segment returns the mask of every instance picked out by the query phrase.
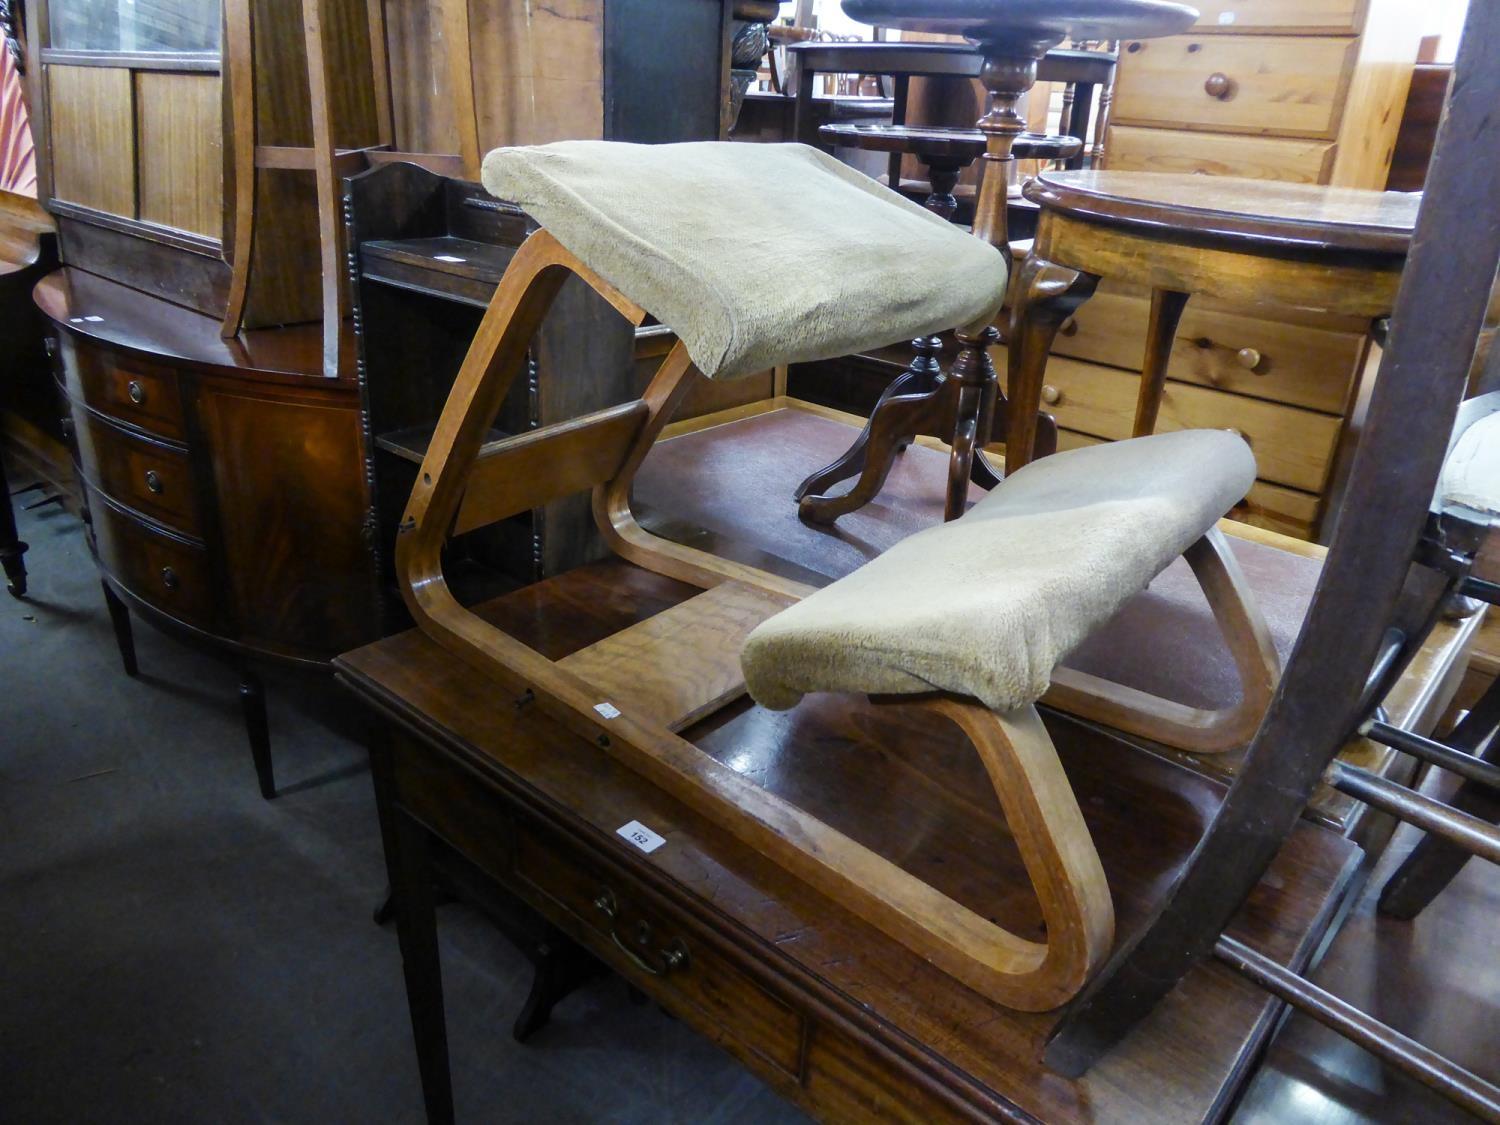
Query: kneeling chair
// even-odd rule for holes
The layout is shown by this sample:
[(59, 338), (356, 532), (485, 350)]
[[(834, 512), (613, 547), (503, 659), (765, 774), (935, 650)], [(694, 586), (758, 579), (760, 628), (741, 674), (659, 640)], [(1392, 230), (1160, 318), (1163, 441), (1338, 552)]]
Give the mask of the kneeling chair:
[[(1043, 696), (1069, 711), (1192, 749), (1223, 749), (1258, 714), (1276, 673), (1270, 642), (1214, 523), (1249, 490), (1256, 468), (1244, 441), (1225, 431), (1185, 431), (1082, 449), (1040, 460), (1011, 476), (958, 519), (913, 536), (821, 591), (648, 534), (631, 516), (630, 482), (681, 398), (698, 376), (721, 379), (962, 328), (960, 365), (988, 365), (986, 331), (1004, 300), (1006, 265), (997, 251), (812, 148), (711, 143), (654, 146), (569, 142), (492, 152), (483, 165), (486, 189), (523, 207), (543, 226), (517, 250), (474, 339), (426, 455), (397, 540), (402, 595), (421, 629), (499, 682), (517, 703), (533, 703), (984, 995), (1015, 1009), (1050, 1010), (1078, 991), (1113, 940), (1112, 902), (1094, 846), (1035, 704)], [(700, 751), (676, 733), (748, 692), (767, 708), (791, 708), (805, 692), (854, 692), (896, 697), (956, 722), (980, 753), (1037, 893), (1047, 927), (1045, 943), (1012, 934)], [(701, 594), (556, 662), (463, 609), (447, 587), (440, 558), (446, 538), (590, 488), (596, 521), (610, 549), (634, 564), (702, 588)], [(550, 302), (569, 273), (583, 279), (637, 326), (651, 313), (679, 337), (641, 399), (488, 445), (483, 440)], [(1054, 685), (1056, 664), (1183, 552), (1194, 566), (1239, 664), (1245, 685), (1243, 715), (1194, 712), (1078, 674)], [(674, 185), (665, 204), (656, 184)]]

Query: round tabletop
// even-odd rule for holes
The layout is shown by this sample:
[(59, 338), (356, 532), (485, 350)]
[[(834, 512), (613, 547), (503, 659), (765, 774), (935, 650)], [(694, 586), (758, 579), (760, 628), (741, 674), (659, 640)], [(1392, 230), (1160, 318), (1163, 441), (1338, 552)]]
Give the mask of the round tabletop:
[(1199, 18), (1196, 9), (1172, 0), (843, 0), (842, 9), (849, 18), (874, 25), (928, 32), (959, 34), (978, 41), (1019, 40), (1056, 43), (1063, 39), (1088, 40), (1151, 38), (1184, 33)]
[(1023, 188), (1024, 196), (1049, 211), (1149, 232), (1162, 240), (1182, 231), (1195, 236), (1268, 247), (1299, 248), (1354, 254), (1405, 255), (1410, 241), (1422, 194), (1374, 191), (1275, 181), (1187, 174), (1085, 170), (1043, 172)]

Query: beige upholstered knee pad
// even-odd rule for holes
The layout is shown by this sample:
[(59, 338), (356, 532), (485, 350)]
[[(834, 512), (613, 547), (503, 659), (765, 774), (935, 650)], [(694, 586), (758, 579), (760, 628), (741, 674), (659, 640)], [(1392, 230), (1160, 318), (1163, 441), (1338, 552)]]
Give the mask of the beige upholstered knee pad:
[(807, 692), (910, 693), (944, 691), (974, 697), (1002, 713), (1033, 702), (1047, 691), (1055, 665), (1206, 532), (1248, 491), (1255, 477), (1255, 461), (1243, 439), (1227, 431), (1198, 430), (1164, 434), (1074, 450), (1036, 461), (1009, 477), (960, 519), (916, 533), (854, 572), (761, 624), (748, 638), (741, 657), (748, 689), (757, 702), (775, 709), (790, 708)]

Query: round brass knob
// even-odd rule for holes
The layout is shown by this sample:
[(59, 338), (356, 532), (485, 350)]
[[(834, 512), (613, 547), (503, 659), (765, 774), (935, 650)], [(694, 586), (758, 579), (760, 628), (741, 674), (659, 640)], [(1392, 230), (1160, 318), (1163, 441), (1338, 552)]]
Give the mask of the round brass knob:
[(1075, 317), (1069, 316), (1062, 324), (1059, 329), (1059, 333), (1065, 337), (1072, 337), (1076, 335), (1078, 331), (1078, 324)]
[(1231, 96), (1234, 90), (1234, 81), (1222, 72), (1215, 72), (1209, 76), (1204, 85), (1205, 91), (1210, 97), (1221, 100), (1225, 100)]
[(159, 474), (154, 470), (147, 470), (145, 474), (145, 483), (148, 490), (154, 494), (161, 494), (163, 490), (163, 485)]
[(1249, 346), (1238, 350), (1236, 354), (1236, 362), (1245, 369), (1253, 371), (1260, 366), (1263, 357), (1259, 351)]
[(170, 591), (174, 591), (180, 587), (180, 578), (172, 567), (168, 566), (162, 568), (161, 575), (163, 586)]
[(127, 392), (129, 397), (134, 404), (139, 405), (144, 403), (146, 399), (146, 394), (145, 389), (139, 381), (132, 380), (127, 383)]
[(1043, 401), (1049, 405), (1054, 405), (1060, 402), (1063, 396), (1061, 391), (1057, 387), (1050, 385), (1044, 385), (1041, 392), (1041, 397)]

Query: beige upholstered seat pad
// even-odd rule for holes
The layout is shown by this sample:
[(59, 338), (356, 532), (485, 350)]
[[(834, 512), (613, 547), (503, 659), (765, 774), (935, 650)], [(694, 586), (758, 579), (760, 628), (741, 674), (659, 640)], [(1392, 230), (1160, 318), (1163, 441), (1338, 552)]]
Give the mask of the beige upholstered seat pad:
[(1500, 411), (1483, 417), (1465, 430), (1451, 450), (1444, 466), (1440, 488), (1443, 501), (1500, 516)]
[(1044, 695), (1056, 665), (1240, 500), (1254, 481), (1255, 462), (1243, 440), (1225, 431), (1184, 431), (1075, 450), (1034, 462), (1007, 479), (959, 520), (912, 535), (859, 569), (765, 622), (749, 636), (741, 657), (750, 694), (765, 707), (790, 708), (807, 692), (909, 693), (942, 690), (975, 697), (996, 710), (1009, 711)]
[(784, 363), (828, 358), (990, 319), (1003, 301), (1007, 269), (998, 251), (829, 156), (807, 146), (707, 142), (666, 145), (636, 145), (596, 141), (565, 141), (544, 146), (496, 149), (485, 158), (482, 178), (487, 191), (521, 205), (579, 259), (678, 334), (703, 374), (728, 380)]

